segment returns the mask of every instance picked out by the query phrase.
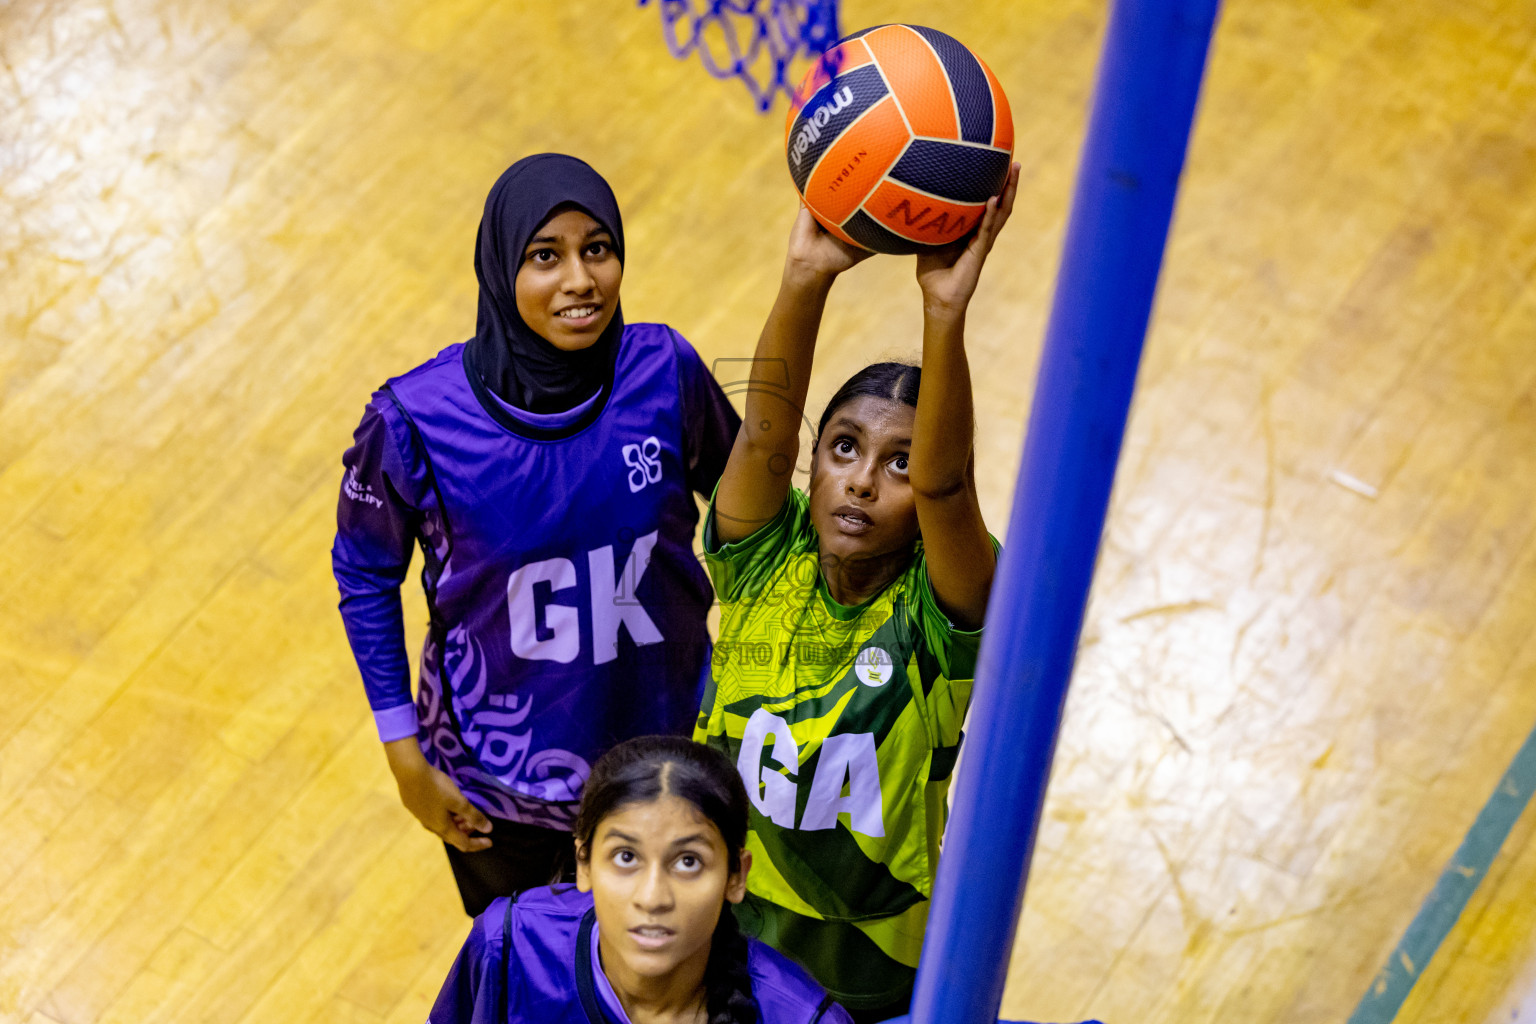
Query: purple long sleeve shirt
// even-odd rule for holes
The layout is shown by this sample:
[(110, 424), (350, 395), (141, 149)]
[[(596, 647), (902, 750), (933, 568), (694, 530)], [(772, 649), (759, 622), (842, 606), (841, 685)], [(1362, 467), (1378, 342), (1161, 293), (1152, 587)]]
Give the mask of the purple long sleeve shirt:
[[(567, 827), (591, 761), (616, 742), (640, 734), (690, 732), (708, 662), (707, 611), (713, 595), (692, 545), (698, 516), (693, 493), (709, 494), (723, 468), (740, 421), (690, 344), (664, 325), (626, 325), (611, 384), (585, 405), (556, 416), (532, 416), (505, 405), (466, 372), (459, 344), (375, 392), (345, 456), (333, 561), (345, 627), (383, 741), (416, 734), (429, 761), (449, 774), (472, 801), (490, 815), (548, 827)], [(420, 546), (431, 627), (421, 655), (418, 692), (413, 702), (399, 592), (415, 547)]]

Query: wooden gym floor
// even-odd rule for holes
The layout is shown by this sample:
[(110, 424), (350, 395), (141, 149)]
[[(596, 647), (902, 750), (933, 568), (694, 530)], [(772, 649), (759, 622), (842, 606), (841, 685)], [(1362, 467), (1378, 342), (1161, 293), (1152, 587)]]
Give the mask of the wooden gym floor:
[[(629, 232), (626, 315), (676, 324), (709, 359), (747, 355), (770, 302), (795, 201), (782, 161), (782, 112), (758, 118), (745, 92), (665, 53), (657, 10), (629, 2), (12, 0), (0, 12), (0, 339), (0, 1019), (29, 1022), (420, 1022), (466, 929), (440, 848), (398, 805), (342, 634), (327, 562), (342, 453), (371, 388), (473, 330), (472, 233), (487, 186), (518, 155), (555, 148), (585, 156), (615, 183)], [(1343, 1022), (1372, 983), (1536, 720), (1536, 20), (1529, 0), (1230, 0), (1218, 32), (1004, 1005), (1009, 1014), (1045, 1020)], [(898, 20), (934, 25), (974, 45), (1011, 95), (1024, 171), (1018, 213), (989, 265), (971, 324), (984, 507), (1002, 535), (1104, 17), (1103, 2), (846, 3), (844, 28)], [(1502, 1023), (1536, 1014), (1536, 811), (1528, 809), (1397, 1019)], [(834, 294), (812, 401), (876, 354), (916, 352), (919, 304), (909, 261), (888, 257), (859, 269)], [(410, 592), (413, 644), (424, 617)]]

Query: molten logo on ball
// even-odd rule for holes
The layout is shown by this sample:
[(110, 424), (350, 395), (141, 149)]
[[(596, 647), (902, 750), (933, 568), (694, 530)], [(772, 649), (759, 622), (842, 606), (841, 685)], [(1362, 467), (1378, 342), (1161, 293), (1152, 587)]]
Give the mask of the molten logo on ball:
[(807, 119), (805, 125), (795, 139), (792, 148), (792, 157), (798, 167), (811, 145), (820, 138), (821, 131), (832, 117), (846, 107), (853, 100), (852, 90), (845, 85), (826, 103), (817, 108), (813, 115)]

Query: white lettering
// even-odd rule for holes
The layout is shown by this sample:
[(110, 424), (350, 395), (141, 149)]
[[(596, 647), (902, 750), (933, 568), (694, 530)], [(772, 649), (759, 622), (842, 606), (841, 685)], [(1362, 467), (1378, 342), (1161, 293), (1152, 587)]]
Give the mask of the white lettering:
[(372, 493), (371, 487), (362, 483), (355, 466), (349, 468), (348, 474), (344, 481), (343, 488), (344, 492), (349, 499), (382, 508), (384, 502)]
[(636, 539), (619, 581), (615, 583), (613, 546), (609, 545), (589, 551), (591, 607), (594, 635), (593, 664), (604, 664), (617, 658), (619, 627), (624, 624), (636, 644), (656, 643), (665, 639), (635, 595), (658, 538), (657, 530)]
[[(837, 825), (839, 812), (849, 813), (851, 830), (876, 838), (884, 837), (881, 793), (877, 758), (873, 735), (868, 733), (830, 735), (822, 744), (817, 767), (800, 825), (803, 830), (831, 829)], [(847, 797), (843, 795), (845, 780), (849, 791)]]
[(782, 827), (794, 829), (796, 806), (796, 787), (793, 780), (761, 764), (765, 739), (770, 733), (773, 737), (772, 759), (793, 774), (798, 768), (799, 752), (787, 721), (759, 707), (750, 718), (744, 731), (737, 766), (751, 801), (760, 813)]
[[(576, 568), (568, 558), (554, 558), (523, 565), (510, 575), (507, 587), (511, 648), (518, 657), (530, 660), (547, 660), (568, 664), (579, 655), (581, 643), (578, 610), (569, 606), (550, 603), (545, 606), (542, 624), (539, 620), (535, 585), (546, 581), (554, 592), (576, 586)], [(546, 638), (539, 638), (541, 627), (551, 634)]]

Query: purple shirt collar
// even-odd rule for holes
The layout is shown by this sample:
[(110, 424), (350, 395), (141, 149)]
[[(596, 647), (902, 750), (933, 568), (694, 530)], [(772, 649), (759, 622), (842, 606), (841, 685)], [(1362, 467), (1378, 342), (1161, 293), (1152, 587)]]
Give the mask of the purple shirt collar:
[(513, 406), (493, 392), (488, 392), (498, 405), (516, 418), (533, 426), (549, 430), (560, 430), (577, 422), (592, 406), (602, 394), (602, 389), (572, 408), (554, 413), (539, 414)]

